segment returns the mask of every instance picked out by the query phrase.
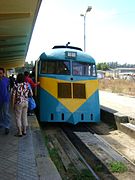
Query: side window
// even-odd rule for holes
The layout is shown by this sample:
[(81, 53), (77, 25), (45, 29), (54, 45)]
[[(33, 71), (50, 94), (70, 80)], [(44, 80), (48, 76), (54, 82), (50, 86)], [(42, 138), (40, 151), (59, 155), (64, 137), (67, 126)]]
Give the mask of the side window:
[(92, 74), (91, 72), (92, 76), (97, 76), (96, 69), (96, 65), (94, 63), (92, 66)]
[(42, 61), (41, 64), (41, 73), (44, 74), (55, 74), (56, 72), (56, 61)]
[(41, 62), (41, 73), (44, 73), (42, 74), (47, 73), (47, 62), (45, 61), (43, 62)]
[(51, 61), (49, 62), (48, 60), (47, 65), (47, 74), (56, 74), (56, 61)]

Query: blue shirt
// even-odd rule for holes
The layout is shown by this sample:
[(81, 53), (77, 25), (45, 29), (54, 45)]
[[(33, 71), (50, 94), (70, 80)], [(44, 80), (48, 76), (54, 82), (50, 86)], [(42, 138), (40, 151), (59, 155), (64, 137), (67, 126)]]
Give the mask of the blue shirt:
[(10, 95), (9, 88), (10, 82), (8, 78), (6, 77), (2, 77), (2, 79), (0, 79), (0, 105), (1, 105), (5, 102), (9, 102), (10, 100)]

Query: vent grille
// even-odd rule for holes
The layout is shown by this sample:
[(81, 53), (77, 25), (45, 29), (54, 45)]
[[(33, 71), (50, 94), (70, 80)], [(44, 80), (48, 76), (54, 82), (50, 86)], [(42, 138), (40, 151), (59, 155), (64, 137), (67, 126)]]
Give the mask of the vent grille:
[(58, 98), (76, 98), (85, 99), (86, 97), (85, 84), (73, 83), (58, 83)]
[(72, 97), (71, 92), (71, 83), (58, 83), (58, 98), (71, 98)]
[(81, 99), (86, 98), (85, 88), (85, 84), (83, 84), (73, 83), (73, 98), (83, 98)]

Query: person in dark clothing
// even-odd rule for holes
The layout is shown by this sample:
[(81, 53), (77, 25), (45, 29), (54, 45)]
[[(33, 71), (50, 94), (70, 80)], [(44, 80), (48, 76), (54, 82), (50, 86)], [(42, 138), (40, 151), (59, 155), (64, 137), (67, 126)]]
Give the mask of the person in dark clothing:
[(9, 132), (10, 126), (10, 122), (11, 118), (9, 113), (10, 97), (9, 85), (10, 86), (9, 78), (5, 77), (4, 74), (5, 73), (4, 68), (0, 68), (0, 127), (5, 128), (5, 134), (8, 134)]
[(15, 79), (14, 77), (14, 74), (11, 74), (13, 75), (9, 77), (10, 83), (10, 89), (11, 91), (14, 85)]

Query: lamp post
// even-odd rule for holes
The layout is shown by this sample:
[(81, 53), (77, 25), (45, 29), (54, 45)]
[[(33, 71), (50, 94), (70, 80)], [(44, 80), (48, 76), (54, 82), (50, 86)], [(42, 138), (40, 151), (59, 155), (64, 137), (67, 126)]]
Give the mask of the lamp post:
[(86, 15), (88, 11), (89, 13), (92, 9), (92, 6), (88, 6), (87, 10), (86, 10), (85, 14), (80, 14), (80, 16), (84, 17), (84, 53), (86, 50)]

